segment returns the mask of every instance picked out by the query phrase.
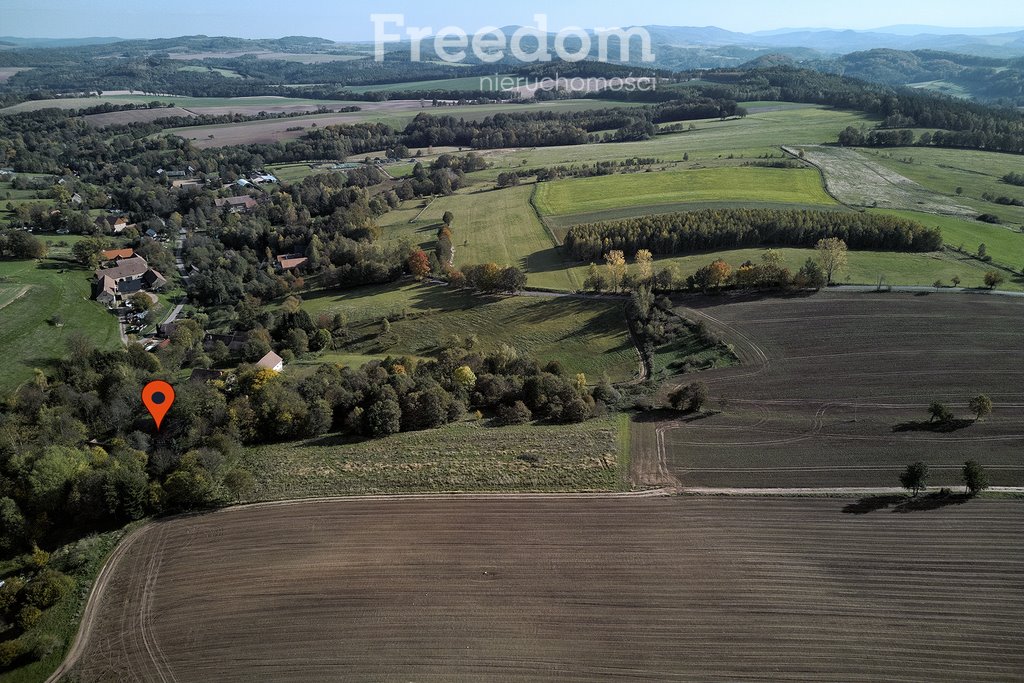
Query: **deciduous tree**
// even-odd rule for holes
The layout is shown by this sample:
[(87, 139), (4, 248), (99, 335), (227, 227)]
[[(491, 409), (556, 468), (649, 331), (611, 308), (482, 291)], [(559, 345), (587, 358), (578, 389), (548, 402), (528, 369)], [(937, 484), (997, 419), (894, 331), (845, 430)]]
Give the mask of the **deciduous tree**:
[(817, 243), (816, 247), (818, 254), (818, 258), (826, 277), (826, 283), (831, 285), (834, 277), (838, 272), (846, 268), (848, 261), (848, 251), (846, 243), (842, 240), (838, 238), (833, 237), (821, 240)]
[(927, 488), (928, 468), (923, 462), (918, 462), (907, 466), (906, 470), (900, 475), (900, 482), (902, 487), (913, 492), (914, 497)]

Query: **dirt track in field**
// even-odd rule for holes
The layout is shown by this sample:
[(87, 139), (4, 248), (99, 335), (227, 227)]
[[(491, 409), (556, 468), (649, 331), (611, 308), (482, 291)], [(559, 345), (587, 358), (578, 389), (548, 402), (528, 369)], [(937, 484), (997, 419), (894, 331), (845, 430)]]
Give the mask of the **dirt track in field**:
[[(1024, 327), (1024, 302), (1015, 299), (972, 295), (928, 295), (825, 292), (814, 296), (681, 298), (681, 314), (705, 322), (735, 347), (743, 365), (683, 379), (683, 383), (698, 380), (707, 383), (712, 397), (707, 414), (687, 417), (667, 416), (653, 424), (639, 424), (640, 430), (657, 430), (655, 449), (645, 448), (633, 456), (663, 462), (673, 477), (663, 483), (688, 487), (833, 487), (898, 485), (898, 474), (908, 463), (922, 460), (932, 468), (932, 485), (959, 486), (961, 466), (971, 458), (986, 466), (993, 486), (1024, 486)], [(927, 424), (927, 408), (933, 400), (949, 404), (961, 421), (949, 432)], [(996, 405), (992, 416), (973, 424), (966, 402), (980, 392), (989, 395)]]
[(75, 673), (83, 680), (191, 681), (314, 680), (405, 681), (592, 681), (603, 677), (630, 680), (1013, 680), (1024, 671), (1024, 514), (1021, 502), (976, 502), (926, 513), (844, 515), (844, 500), (671, 498), (507, 499), (471, 500), (439, 496), (428, 500), (345, 500), (243, 508), (152, 524), (132, 542), (113, 566)]

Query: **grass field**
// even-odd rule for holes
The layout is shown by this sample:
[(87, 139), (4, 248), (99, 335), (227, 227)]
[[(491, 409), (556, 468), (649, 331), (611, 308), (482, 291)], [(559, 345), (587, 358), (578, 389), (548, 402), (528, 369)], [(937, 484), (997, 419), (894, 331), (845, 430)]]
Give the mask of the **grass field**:
[(494, 166), (482, 175), (495, 176), (502, 171), (514, 168), (548, 166), (641, 158), (656, 158), (671, 162), (682, 162), (685, 154), (689, 155), (688, 169), (719, 164), (731, 165), (769, 155), (782, 156), (780, 145), (833, 143), (846, 126), (870, 123), (874, 120), (857, 113), (818, 107), (801, 107), (795, 109), (752, 114), (742, 119), (695, 121), (696, 130), (659, 136), (649, 141), (509, 150), (498, 150), (487, 153)]
[[(7, 209), (7, 205), (11, 204), (13, 208), (27, 204), (44, 204), (48, 206), (54, 204), (53, 200), (45, 196), (41, 198), (40, 194), (44, 195), (48, 194), (48, 190), (22, 190), (14, 189), (11, 180), (0, 181), (0, 220), (5, 226), (7, 221), (14, 217), (13, 211)], [(22, 177), (31, 178), (43, 177), (44, 174), (27, 174), (17, 174)]]
[(995, 263), (1017, 269), (1024, 268), (1024, 234), (1015, 229), (993, 225), (978, 221), (957, 219), (953, 217), (929, 215), (906, 211), (888, 211), (887, 213), (918, 221), (927, 226), (936, 226), (941, 229), (945, 244), (951, 247), (963, 249), (972, 254), (977, 254), (979, 245), (985, 244), (987, 253)]
[[(303, 306), (315, 319), (321, 314), (343, 313), (349, 318), (353, 341), (340, 352), (345, 355), (355, 354), (355, 360), (390, 355), (398, 356), (431, 357), (454, 335), (464, 339), (475, 334), (478, 338), (480, 350), (488, 352), (505, 343), (545, 363), (557, 359), (571, 373), (584, 372), (591, 383), (596, 383), (604, 372), (615, 382), (632, 379), (638, 371), (638, 358), (627, 331), (621, 302), (574, 299), (518, 298), (481, 297), (435, 285), (409, 284), (399, 287), (364, 288), (340, 294), (331, 293), (306, 297)], [(385, 315), (393, 318), (390, 333), (379, 339), (380, 321)], [(321, 362), (339, 362), (330, 353)]]
[(493, 262), (503, 265), (516, 265), (526, 270), (530, 286), (575, 290), (579, 285), (566, 270), (560, 253), (530, 204), (533, 185), (524, 185), (502, 190), (464, 193), (437, 198), (420, 214), (420, 202), (406, 202), (400, 210), (388, 214), (380, 220), (386, 237), (432, 248), (444, 212), (451, 211), (455, 218), (452, 226), (456, 266)]
[(536, 205), (542, 215), (578, 214), (618, 209), (624, 207), (642, 207), (656, 211), (658, 206), (682, 202), (756, 202), (835, 206), (836, 202), (824, 192), (819, 172), (809, 169), (778, 169), (747, 167), (732, 167), (676, 172), (621, 174), (591, 178), (562, 180), (537, 185)]
[[(661, 456), (683, 486), (760, 487), (899, 486), (898, 475), (908, 463), (923, 461), (931, 468), (931, 486), (959, 486), (962, 463), (973, 458), (986, 466), (992, 486), (1024, 486), (1024, 463), (1019, 456), (1024, 442), (1024, 332), (1018, 323), (1024, 311), (1024, 301), (976, 294), (857, 294), (826, 292), (817, 295), (768, 298), (737, 296), (680, 298), (681, 312), (692, 320), (704, 320), (734, 346), (743, 365), (700, 375), (709, 388), (715, 413), (698, 420), (666, 424)], [(928, 424), (928, 405), (934, 400), (950, 405), (958, 420), (947, 429)], [(996, 405), (991, 417), (976, 423), (969, 419), (968, 400), (984, 392)]]
[[(68, 262), (48, 259), (43, 261), (0, 261), (0, 355), (5, 359), (4, 368), (0, 373), (0, 391), (9, 391), (32, 376), (34, 368), (47, 369), (50, 363), (64, 354), (66, 339), (73, 332), (83, 332), (99, 347), (111, 347), (119, 341), (116, 318), (90, 299), (90, 273)], [(48, 322), (54, 314), (63, 318), (63, 327), (56, 327)]]
[(1019, 502), (973, 501), (964, 506), (914, 514), (843, 514), (845, 500), (692, 499), (474, 499), (448, 497), (423, 500), (342, 500), (240, 508), (151, 524), (111, 569), (71, 677), (83, 683), (112, 680), (238, 681), (382, 680), (427, 681), (762, 680), (1009, 681), (1024, 671), (1024, 519)]
[[(983, 194), (1024, 199), (1024, 189), (1003, 183), (1001, 178), (1011, 172), (1024, 173), (1024, 156), (969, 150), (953, 150), (915, 147), (880, 150), (860, 150), (862, 154), (869, 156), (880, 164), (911, 179), (932, 191), (953, 197), (957, 203), (965, 204), (979, 213), (992, 213), (1001, 217), (1004, 222), (1020, 227), (1024, 225), (1024, 208), (996, 204), (982, 199)], [(962, 188), (963, 194), (959, 196), (955, 195), (956, 188)]]
[(265, 500), (375, 493), (461, 491), (605, 491), (628, 488), (626, 469), (618, 443), (619, 424), (617, 418), (603, 418), (572, 426), (543, 426), (491, 427), (473, 420), (426, 432), (404, 433), (384, 440), (354, 441), (335, 437), (248, 450), (242, 465), (252, 473), (257, 483), (252, 499)]

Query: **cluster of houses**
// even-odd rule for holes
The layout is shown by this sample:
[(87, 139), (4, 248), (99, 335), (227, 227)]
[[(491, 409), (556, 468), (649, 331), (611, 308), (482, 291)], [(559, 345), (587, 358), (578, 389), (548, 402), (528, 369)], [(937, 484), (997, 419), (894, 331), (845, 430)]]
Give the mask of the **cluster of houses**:
[(109, 250), (102, 252), (104, 266), (96, 271), (93, 295), (95, 300), (108, 306), (112, 306), (120, 300), (140, 291), (156, 291), (167, 285), (167, 280), (161, 273), (150, 267), (145, 259), (135, 254), (132, 248)]
[[(210, 353), (218, 342), (223, 343), (231, 353), (236, 354), (242, 352), (247, 336), (241, 333), (227, 334), (221, 334), (207, 333), (203, 339), (204, 350)], [(205, 368), (194, 368), (188, 381), (195, 383), (203, 383), (221, 379), (226, 374), (224, 370)], [(158, 351), (170, 345), (170, 337), (174, 331), (176, 323), (172, 322), (158, 326), (158, 333), (163, 339), (155, 340), (146, 346), (147, 351)], [(280, 372), (284, 370), (284, 362), (281, 356), (271, 350), (254, 364), (257, 368)]]

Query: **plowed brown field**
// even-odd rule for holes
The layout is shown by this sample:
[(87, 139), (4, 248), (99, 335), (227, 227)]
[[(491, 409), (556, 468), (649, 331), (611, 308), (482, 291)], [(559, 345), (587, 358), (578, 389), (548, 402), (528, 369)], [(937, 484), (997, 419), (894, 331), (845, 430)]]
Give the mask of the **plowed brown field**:
[[(734, 345), (743, 364), (684, 379), (705, 381), (711, 393), (710, 414), (657, 423), (660, 459), (684, 487), (785, 487), (898, 486), (898, 475), (909, 462), (924, 461), (932, 468), (932, 485), (958, 486), (963, 462), (974, 458), (987, 468), (992, 486), (1024, 486), (1024, 300), (974, 294), (894, 294), (825, 292), (817, 295), (757, 299), (750, 297), (702, 297), (681, 300), (681, 314), (704, 321)], [(959, 421), (948, 429), (928, 424), (928, 405), (935, 400), (951, 405)], [(991, 397), (996, 407), (991, 416), (975, 424), (966, 403), (981, 392)]]
[(1024, 508), (1020, 502), (975, 502), (925, 513), (846, 515), (840, 500), (660, 498), (432, 498), (416, 500), (348, 500), (241, 508), (152, 524), (129, 545), (109, 573), (73, 673), (83, 681), (592, 681), (596, 680), (1007, 681), (1024, 678)]

